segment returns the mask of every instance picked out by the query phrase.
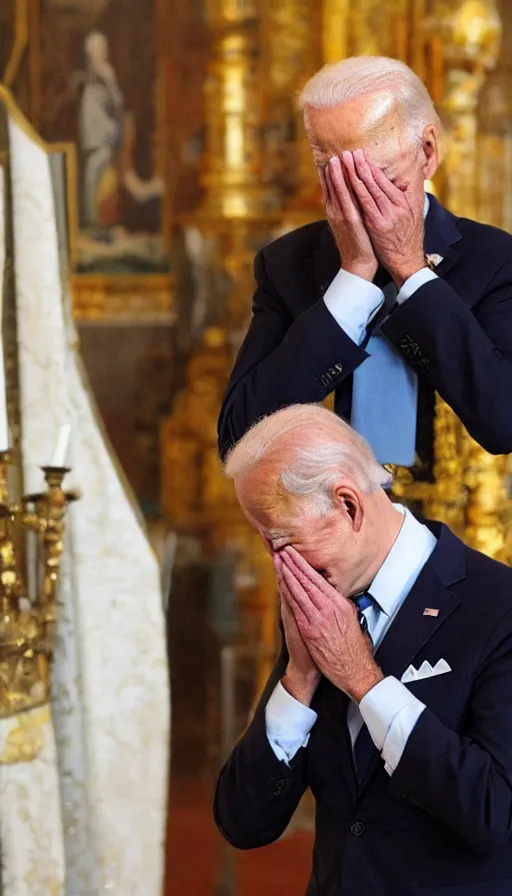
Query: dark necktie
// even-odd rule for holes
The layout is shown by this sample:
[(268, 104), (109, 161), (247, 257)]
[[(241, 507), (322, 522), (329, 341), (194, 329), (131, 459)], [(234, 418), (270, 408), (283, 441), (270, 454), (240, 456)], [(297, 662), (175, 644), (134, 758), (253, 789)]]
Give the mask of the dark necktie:
[[(366, 725), (364, 723), (353, 745), (353, 752), (355, 768), (359, 782), (361, 782), (365, 773), (372, 756), (376, 750)], [(368, 628), (368, 623), (363, 611), (369, 607), (377, 605), (375, 600), (368, 592), (364, 592), (351, 598), (357, 607), (359, 623), (363, 632), (372, 640)]]

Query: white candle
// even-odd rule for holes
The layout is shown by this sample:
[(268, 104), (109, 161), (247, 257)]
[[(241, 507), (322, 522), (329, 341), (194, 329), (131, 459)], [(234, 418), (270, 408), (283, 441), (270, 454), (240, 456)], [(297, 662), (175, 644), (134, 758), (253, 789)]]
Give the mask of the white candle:
[(5, 377), (4, 360), (2, 339), (0, 334), (0, 452), (7, 451), (9, 447), (9, 431), (7, 413), (6, 386)]
[(67, 466), (67, 457), (71, 432), (71, 428), (70, 424), (63, 424), (60, 428), (57, 442), (51, 466), (63, 468)]

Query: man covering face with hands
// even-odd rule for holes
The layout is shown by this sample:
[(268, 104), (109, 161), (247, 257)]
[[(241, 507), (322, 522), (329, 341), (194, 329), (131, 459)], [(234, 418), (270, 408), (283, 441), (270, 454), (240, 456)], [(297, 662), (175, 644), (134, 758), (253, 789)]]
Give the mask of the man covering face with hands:
[(257, 255), (252, 320), (232, 373), (219, 420), (219, 448), (223, 456), (255, 420), (292, 403), (320, 402), (333, 391), (335, 411), (369, 442), (379, 462), (411, 467), (419, 479), (432, 479), (434, 396), (438, 391), (485, 449), (496, 454), (512, 452), (512, 237), (497, 229), (456, 217), (425, 191), (425, 183), (433, 178), (441, 160), (442, 125), (424, 85), (409, 68), (397, 60), (375, 57), (356, 57), (323, 69), (307, 83), (299, 102), (320, 181), (327, 221), (311, 223), (277, 240)]
[(214, 813), (220, 830), (233, 845), (243, 849), (266, 845), (282, 835), (307, 787), (316, 799), (315, 849), (307, 896), (411, 896), (507, 896), (512, 890), (512, 711), (509, 704), (512, 687), (512, 570), (468, 549), (443, 524), (422, 524), (386, 494), (389, 477), (360, 436), (334, 414), (319, 406), (295, 405), (259, 421), (227, 456), (226, 467), (246, 516), (262, 536), (273, 559), (281, 606), (282, 648), (253, 719), (219, 775)]
[(344, 598), (330, 585), (291, 547), (286, 547), (281, 554), (276, 554), (274, 560), (282, 601), (282, 617), (286, 641), (290, 655), (289, 667), (283, 683), (287, 691), (302, 701), (310, 703), (322, 674), (354, 700), (358, 702), (373, 685), (382, 680), (383, 675), (373, 659), (371, 640), (367, 633), (364, 614), (358, 618), (354, 604)]

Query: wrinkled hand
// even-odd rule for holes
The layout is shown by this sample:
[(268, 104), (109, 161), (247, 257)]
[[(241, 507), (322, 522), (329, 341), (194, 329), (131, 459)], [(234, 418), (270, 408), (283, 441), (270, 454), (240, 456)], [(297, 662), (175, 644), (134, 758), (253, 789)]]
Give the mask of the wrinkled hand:
[(337, 687), (358, 703), (372, 687), (385, 677), (373, 658), (371, 640), (361, 630), (355, 605), (341, 595), (328, 583), (290, 546), (281, 551), (283, 584), (287, 586), (283, 595), (292, 613), (303, 641), (318, 669)]
[(369, 161), (362, 150), (342, 153), (343, 168), (346, 179), (356, 198), (361, 211), (362, 218), (377, 257), (381, 263), (389, 272), (399, 289), (410, 276), (425, 266), (424, 243), (424, 199), (422, 195), (414, 196), (407, 190), (400, 189), (385, 176), (382, 171)]
[(304, 704), (309, 706), (320, 681), (321, 673), (312, 658), (303, 640), (292, 612), (289, 605), (288, 590), (282, 576), (282, 560), (276, 553), (273, 557), (274, 566), (279, 585), (281, 598), (281, 616), (289, 658), (285, 676), (282, 682), (284, 687), (298, 700)]
[(340, 159), (334, 156), (324, 168), (319, 169), (319, 173), (327, 217), (340, 255), (342, 269), (372, 282), (378, 267), (378, 261), (359, 208), (347, 184)]

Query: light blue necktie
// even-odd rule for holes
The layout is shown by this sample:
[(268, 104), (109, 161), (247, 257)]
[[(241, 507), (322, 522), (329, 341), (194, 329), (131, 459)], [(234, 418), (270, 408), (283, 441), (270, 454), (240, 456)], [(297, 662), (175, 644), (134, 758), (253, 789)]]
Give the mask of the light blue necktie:
[[(378, 328), (371, 336), (366, 349), (370, 356), (354, 371), (353, 382), (351, 424), (356, 431), (367, 440), (379, 462), (411, 467), (415, 459), (417, 408), (417, 375)], [(390, 282), (385, 289), (385, 307), (390, 307), (396, 297), (396, 285)]]

